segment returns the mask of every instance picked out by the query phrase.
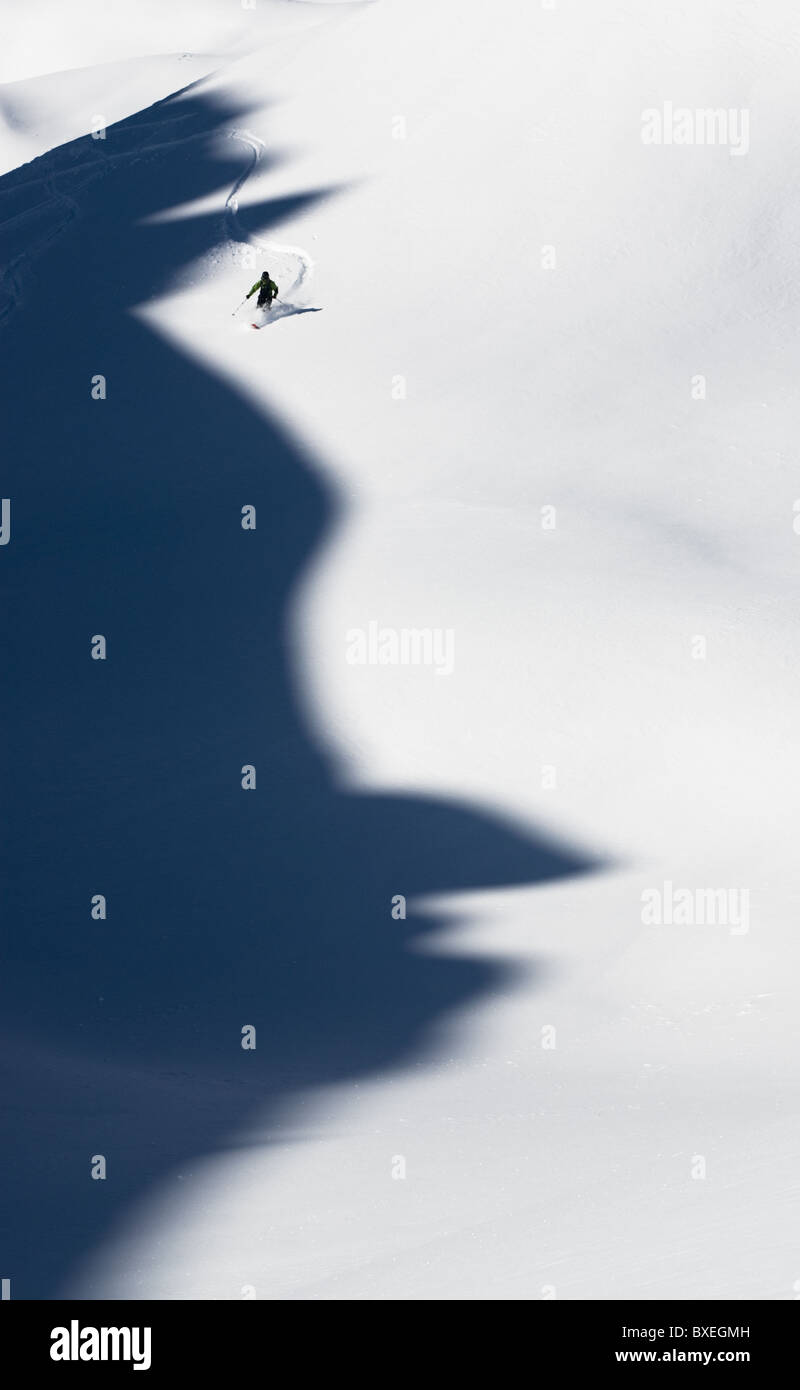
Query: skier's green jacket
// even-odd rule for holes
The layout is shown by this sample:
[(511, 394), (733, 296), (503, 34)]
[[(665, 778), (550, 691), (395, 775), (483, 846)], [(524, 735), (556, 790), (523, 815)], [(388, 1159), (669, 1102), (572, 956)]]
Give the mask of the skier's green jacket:
[(278, 291), (278, 286), (271, 278), (267, 277), (266, 281), (260, 278), (253, 286), (246, 296), (247, 300), (256, 292), (260, 290), (268, 291), (270, 299), (277, 297)]

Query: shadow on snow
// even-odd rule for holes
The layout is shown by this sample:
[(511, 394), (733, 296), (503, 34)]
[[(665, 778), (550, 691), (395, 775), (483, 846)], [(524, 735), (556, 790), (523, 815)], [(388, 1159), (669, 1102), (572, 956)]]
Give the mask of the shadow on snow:
[[(520, 833), (468, 806), (407, 795), (360, 794), (341, 789), (302, 717), (293, 687), (287, 600), (338, 508), (310, 458), (277, 422), (156, 336), (127, 311), (161, 293), (221, 239), (222, 217), (211, 213), (152, 223), (142, 219), (219, 190), (221, 207), (242, 159), (214, 136), (240, 113), (190, 89), (110, 129), (104, 143), (83, 137), (0, 179), (0, 233), (6, 252), (5, 307), (12, 311), (24, 279), (24, 302), (7, 315), (0, 344), (7, 402), (2, 493), (12, 501), (12, 540), (0, 553), (4, 585), (5, 771), (14, 811), (6, 832), (2, 1109), (7, 1121), (0, 1270), (18, 1299), (69, 1294), (75, 1269), (154, 1183), (169, 1182), (187, 1161), (223, 1146), (238, 1125), (302, 1088), (364, 1075), (426, 1055), (448, 1013), (501, 984), (509, 970), (481, 959), (425, 955), (413, 946), (438, 924), (412, 907), (405, 923), (390, 920), (390, 897), (549, 881), (597, 867), (580, 853)], [(254, 231), (263, 232), (326, 192), (314, 190), (247, 209)], [(244, 504), (257, 506), (258, 531), (243, 533), (239, 517)], [(108, 380), (108, 400), (91, 400), (90, 378), (101, 371)], [(93, 634), (108, 637), (108, 660), (89, 659)], [(90, 898), (106, 895), (108, 920), (91, 920)], [(257, 766), (257, 791), (240, 788), (242, 765)], [(89, 1179), (94, 1154), (107, 1157), (107, 1181)], [(259, 1030), (255, 1053), (239, 1046), (246, 1023)]]

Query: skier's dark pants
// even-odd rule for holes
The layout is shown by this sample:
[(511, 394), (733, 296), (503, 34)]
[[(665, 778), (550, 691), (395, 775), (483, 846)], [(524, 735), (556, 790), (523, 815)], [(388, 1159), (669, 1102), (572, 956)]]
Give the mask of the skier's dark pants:
[(267, 309), (271, 308), (272, 297), (260, 291), (257, 302), (257, 307), (267, 307)]

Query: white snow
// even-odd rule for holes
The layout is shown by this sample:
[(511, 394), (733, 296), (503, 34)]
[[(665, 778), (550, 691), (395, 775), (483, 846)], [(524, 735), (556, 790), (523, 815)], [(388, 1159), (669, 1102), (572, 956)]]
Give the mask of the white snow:
[[(102, 5), (32, 2), (15, 12), (0, 99), (4, 169), (89, 129), (95, 111), (117, 120), (201, 76), (204, 92), (233, 98), (246, 114), (225, 136), (241, 144), (242, 177), (230, 209), (211, 195), (190, 208), (221, 213), (220, 246), (174, 291), (135, 310), (155, 332), (287, 423), (308, 445), (344, 510), (313, 559), (291, 612), (299, 698), (350, 786), (448, 796), (554, 834), (602, 862), (592, 874), (531, 887), (438, 897), (431, 905), (447, 925), (427, 950), (508, 961), (517, 977), (441, 1024), (433, 1054), (400, 1069), (306, 1094), (228, 1137), (229, 1147), (164, 1180), (78, 1273), (69, 1291), (92, 1297), (263, 1299), (791, 1298), (800, 1270), (789, 1205), (797, 1183), (798, 1133), (792, 1110), (798, 1010), (798, 658), (797, 407), (798, 217), (794, 102), (800, 21), (790, 0), (656, 1), (380, 0), (368, 5)], [(750, 149), (738, 157), (722, 145), (647, 146), (640, 139), (642, 111), (664, 103), (749, 110)], [(348, 665), (344, 633), (375, 621), (386, 627), (453, 629), (456, 667)], [(749, 925), (643, 925), (641, 893), (669, 881), (678, 889), (749, 889)], [(265, 261), (297, 309), (256, 334), (234, 309)], [(246, 233), (248, 205), (314, 188), (331, 192), (262, 237)]]

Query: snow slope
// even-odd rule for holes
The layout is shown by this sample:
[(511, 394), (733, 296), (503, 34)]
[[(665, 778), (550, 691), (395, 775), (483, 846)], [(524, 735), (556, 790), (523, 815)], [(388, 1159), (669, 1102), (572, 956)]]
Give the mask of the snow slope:
[[(262, 66), (273, 67), (293, 42), (328, 18), (327, 6), (340, 0), (261, 0), (249, 7), (217, 0), (172, 0), (166, 7), (161, 0), (105, 0), (101, 6), (91, 6), (83, 23), (80, 5), (65, 6), (44, 0), (21, 7), (13, 0), (0, 0), (4, 39), (0, 63), (0, 126), (3, 136), (1, 173), (45, 152), (53, 146), (109, 126), (224, 65), (239, 53), (259, 49)], [(341, 0), (347, 8), (358, 6), (363, 0)]]
[[(253, 674), (225, 647), (233, 682), (183, 660), (209, 722), (182, 771), (194, 797), (208, 792), (204, 759), (239, 762), (260, 716), (267, 760), (284, 740), (301, 796), (286, 824), (344, 825), (292, 868), (280, 899), (257, 876), (257, 841), (233, 851), (208, 812), (207, 852), (255, 883), (274, 915), (310, 927), (326, 916), (348, 944), (335, 1012), (309, 958), (300, 971), (322, 1023), (298, 1016), (290, 1075), (261, 1105), (230, 1062), (195, 1071), (186, 1056), (119, 1050), (93, 1073), (85, 1045), (58, 1064), (113, 1110), (120, 1090), (136, 1117), (182, 1105), (189, 1137), (147, 1165), (148, 1128), (131, 1121), (128, 1198), (60, 1273), (60, 1289), (87, 1297), (366, 1298), (793, 1298), (797, 1269), (793, 1053), (797, 1047), (795, 629), (797, 591), (795, 326), (798, 195), (794, 174), (793, 97), (800, 24), (788, 2), (582, 3), (380, 0), (368, 6), (260, 6), (285, 26), (273, 47), (207, 9), (163, 22), (142, 9), (136, 51), (75, 46), (70, 64), (128, 63), (127, 116), (173, 85), (163, 54), (202, 46), (219, 56), (179, 103), (145, 115), (156, 134), (102, 142), (89, 182), (50, 175), (51, 198), (77, 202), (62, 261), (85, 278), (103, 331), (97, 257), (109, 236), (151, 261), (152, 275), (124, 275), (128, 356), (96, 342), (120, 373), (152, 341), (171, 389), (125, 387), (127, 427), (155, 396), (171, 449), (154, 440), (141, 495), (123, 468), (121, 488), (141, 522), (216, 491), (231, 507), (260, 487), (274, 561), (239, 592), (232, 553), (197, 511), (206, 550), (158, 572), (225, 632), (245, 604), (238, 640), (254, 643)], [(749, 111), (750, 149), (641, 143), (641, 112), (664, 103)], [(370, 626), (453, 631), (455, 667), (347, 664), (345, 633)], [(642, 893), (665, 885), (749, 893), (747, 919), (716, 924), (643, 924)], [(285, 304), (259, 335), (233, 309), (265, 263), (275, 273)], [(403, 853), (376, 870), (387, 834), (405, 844), (401, 797), (433, 858), (406, 891)], [(46, 308), (46, 275), (22, 256), (7, 330)], [(178, 920), (245, 912), (204, 877), (188, 909), (160, 878)], [(274, 604), (280, 641), (258, 644), (277, 569), (301, 529), (304, 541)], [(233, 1029), (249, 956), (243, 947), (226, 1014), (193, 982), (213, 1022)], [(407, 891), (421, 930), (399, 943), (388, 899)], [(283, 653), (293, 716), (277, 721), (272, 688)], [(184, 108), (204, 133), (170, 155)], [(205, 421), (181, 444), (189, 401), (207, 399)], [(336, 1066), (322, 1066), (327, 1026), (343, 1030)], [(31, 1098), (55, 1062), (45, 1049), (32, 1063)], [(62, 140), (85, 131), (65, 94)], [(56, 94), (41, 125), (50, 143), (62, 117)], [(51, 79), (38, 75), (25, 86), (31, 114)], [(295, 722), (307, 731), (314, 755), (295, 753)], [(320, 794), (318, 757), (341, 792)], [(162, 937), (147, 935), (139, 984)], [(156, 732), (135, 746), (159, 762)], [(467, 840), (461, 814), (488, 819)], [(28, 74), (24, 28), (14, 75)], [(436, 799), (459, 809), (443, 830)], [(2, 110), (24, 108), (18, 83)], [(410, 1006), (433, 990), (423, 1021)]]

